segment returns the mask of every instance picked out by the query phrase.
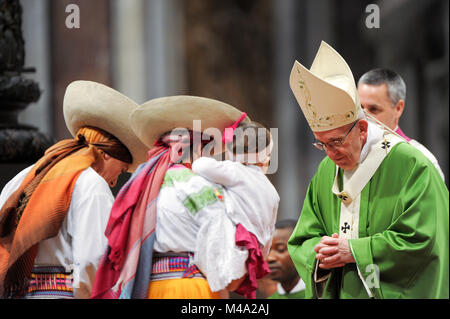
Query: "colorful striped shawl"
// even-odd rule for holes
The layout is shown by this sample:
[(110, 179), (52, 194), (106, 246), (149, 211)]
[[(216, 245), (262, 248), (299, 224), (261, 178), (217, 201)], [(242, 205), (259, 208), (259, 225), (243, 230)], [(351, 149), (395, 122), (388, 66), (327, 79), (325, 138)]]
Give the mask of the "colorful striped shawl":
[(170, 153), (167, 147), (159, 146), (152, 149), (149, 153), (150, 160), (145, 163), (141, 164), (125, 185), (121, 189), (113, 205), (105, 234), (108, 239), (108, 247), (97, 271), (91, 298), (116, 299), (139, 299), (146, 298), (151, 273), (153, 245), (155, 236), (154, 232), (156, 224), (156, 207), (158, 194), (170, 161)]
[(151, 274), (153, 247), (155, 236), (157, 200), (169, 164), (178, 162), (182, 157), (186, 148), (193, 140), (193, 132), (189, 130), (188, 134), (169, 134), (160, 138), (148, 153), (148, 161), (140, 165), (120, 191), (113, 205), (105, 233), (108, 240), (108, 246), (96, 274), (91, 298), (116, 299), (146, 299)]

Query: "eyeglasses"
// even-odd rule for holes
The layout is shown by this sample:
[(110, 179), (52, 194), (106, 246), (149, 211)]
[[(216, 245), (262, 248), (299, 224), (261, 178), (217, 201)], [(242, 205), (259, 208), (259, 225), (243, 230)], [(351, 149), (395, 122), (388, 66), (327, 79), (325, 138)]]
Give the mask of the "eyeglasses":
[(326, 151), (327, 147), (329, 149), (334, 149), (338, 147), (342, 146), (345, 141), (346, 137), (350, 134), (351, 131), (355, 126), (358, 121), (355, 121), (352, 126), (343, 138), (333, 140), (327, 143), (320, 142), (316, 142), (312, 143), (314, 147), (315, 147), (320, 150)]

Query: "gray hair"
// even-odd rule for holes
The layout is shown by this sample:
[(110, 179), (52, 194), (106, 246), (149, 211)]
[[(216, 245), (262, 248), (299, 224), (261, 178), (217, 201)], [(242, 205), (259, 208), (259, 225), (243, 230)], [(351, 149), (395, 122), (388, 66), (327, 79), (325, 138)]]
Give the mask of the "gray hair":
[(406, 85), (404, 81), (400, 75), (393, 71), (388, 69), (377, 68), (367, 72), (360, 78), (358, 82), (358, 87), (362, 83), (369, 85), (373, 85), (377, 86), (379, 85), (386, 84), (388, 91), (388, 96), (394, 107), (400, 99), (405, 100), (406, 96)]

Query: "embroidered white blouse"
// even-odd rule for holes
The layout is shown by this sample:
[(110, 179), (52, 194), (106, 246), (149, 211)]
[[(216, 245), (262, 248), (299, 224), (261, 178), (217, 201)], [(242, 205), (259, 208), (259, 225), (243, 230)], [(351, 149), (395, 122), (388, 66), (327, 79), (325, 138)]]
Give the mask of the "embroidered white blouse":
[(241, 163), (227, 160), (225, 161), (218, 161), (212, 158), (202, 157), (193, 162), (192, 169), (198, 174), (217, 184), (223, 185), (225, 192), (225, 196), (228, 214), (235, 224), (241, 223), (247, 230), (255, 235), (260, 243), (264, 246), (263, 254), (267, 255), (269, 250), (274, 232), (280, 198), (275, 188), (271, 183), (260, 167), (253, 165), (245, 165)]
[(227, 214), (223, 200), (223, 189), (201, 177), (182, 165), (175, 165), (167, 171), (159, 195), (157, 205), (157, 219), (155, 231), (156, 235), (154, 249), (158, 252), (194, 252), (193, 262), (205, 276), (212, 291), (216, 292), (223, 289), (233, 280), (240, 278), (246, 274), (246, 267), (245, 263), (248, 255), (248, 250), (235, 246), (235, 226)]
[[(107, 240), (104, 233), (114, 199), (108, 184), (96, 171), (89, 167), (81, 173), (75, 184), (69, 209), (59, 232), (56, 236), (38, 243), (38, 253), (35, 260), (35, 266), (63, 266), (67, 272), (73, 271), (73, 289), (75, 298), (89, 298), (100, 259), (107, 247)], [(9, 197), (20, 185), (33, 166), (30, 166), (22, 171), (6, 184), (0, 195), (0, 208)]]

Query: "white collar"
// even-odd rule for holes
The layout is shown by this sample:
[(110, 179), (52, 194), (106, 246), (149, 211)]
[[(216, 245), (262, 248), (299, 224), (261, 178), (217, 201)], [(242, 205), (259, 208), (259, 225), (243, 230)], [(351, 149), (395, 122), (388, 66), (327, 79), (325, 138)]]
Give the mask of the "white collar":
[(291, 291), (287, 292), (286, 292), (279, 281), (277, 284), (277, 290), (280, 295), (291, 294), (296, 293), (300, 291), (305, 290), (306, 287), (304, 282), (300, 277), (297, 283)]

